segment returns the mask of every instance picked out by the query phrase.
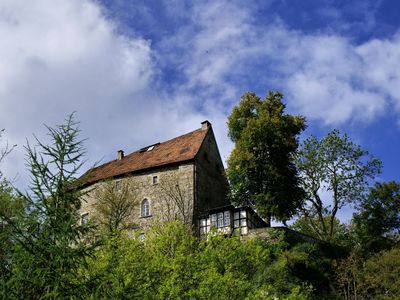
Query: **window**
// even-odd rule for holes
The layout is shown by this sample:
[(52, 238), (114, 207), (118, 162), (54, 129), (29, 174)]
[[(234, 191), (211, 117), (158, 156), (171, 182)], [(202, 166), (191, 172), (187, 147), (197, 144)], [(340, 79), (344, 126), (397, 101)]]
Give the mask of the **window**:
[(204, 218), (200, 220), (200, 235), (206, 235), (210, 230), (210, 219), (208, 218)]
[(156, 146), (160, 144), (161, 143), (158, 143), (148, 146), (145, 147), (140, 149), (139, 151), (140, 153), (152, 151)]
[(221, 212), (222, 213), (218, 213), (217, 222), (217, 227), (219, 228), (223, 227), (224, 221), (223, 216), (224, 218), (224, 214)]
[(230, 216), (230, 212), (228, 211), (224, 211), (226, 212), (222, 212), (216, 213), (211, 215), (211, 226), (214, 227), (221, 228), (226, 227), (230, 227), (231, 223)]
[(212, 214), (211, 217), (211, 226), (213, 227), (217, 227), (217, 214)]
[(121, 190), (121, 180), (116, 180), (115, 183), (115, 190), (117, 191)]
[(230, 217), (230, 213), (229, 211), (225, 211), (224, 214), (224, 226), (227, 227), (225, 226), (230, 226), (231, 224)]
[(247, 234), (248, 225), (247, 222), (247, 217), (246, 210), (242, 210), (234, 213), (234, 227), (235, 231), (240, 232), (240, 234), (244, 235)]
[(141, 208), (141, 216), (144, 217), (150, 216), (150, 204), (148, 200), (149, 199), (145, 199), (142, 201)]
[(81, 215), (81, 225), (84, 225), (88, 223), (89, 219), (89, 213), (85, 213)]
[(152, 177), (152, 184), (155, 185), (159, 183), (159, 179), (157, 175), (153, 176)]

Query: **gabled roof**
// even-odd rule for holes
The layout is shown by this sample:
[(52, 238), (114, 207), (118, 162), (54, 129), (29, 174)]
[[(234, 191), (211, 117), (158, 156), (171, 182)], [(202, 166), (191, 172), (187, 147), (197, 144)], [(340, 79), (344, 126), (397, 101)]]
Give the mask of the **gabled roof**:
[(157, 167), (193, 160), (198, 152), (209, 130), (211, 130), (211, 125), (205, 129), (198, 129), (183, 135), (164, 142), (151, 145), (134, 152), (126, 156), (119, 160), (117, 159), (94, 168), (86, 172), (81, 178), (83, 181), (85, 186), (99, 181), (114, 177), (117, 177), (129, 173), (138, 172)]

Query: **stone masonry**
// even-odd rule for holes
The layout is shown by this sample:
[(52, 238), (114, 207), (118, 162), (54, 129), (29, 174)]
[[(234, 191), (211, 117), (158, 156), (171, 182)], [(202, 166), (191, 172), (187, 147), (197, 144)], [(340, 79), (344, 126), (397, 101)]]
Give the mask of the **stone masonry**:
[[(193, 225), (195, 230), (198, 230), (198, 216), (208, 210), (230, 204), (226, 197), (227, 189), (227, 183), (224, 173), (224, 169), (212, 129), (211, 124), (206, 121), (202, 123), (202, 128), (187, 134), (165, 142), (155, 144), (124, 157), (123, 152), (119, 150), (117, 160), (105, 164), (87, 172), (84, 176), (89, 178), (83, 188), (84, 194), (80, 211), (81, 216), (86, 216), (90, 219), (94, 212), (94, 204), (96, 200), (94, 191), (107, 181), (111, 181), (117, 190), (120, 185), (128, 184), (134, 195), (135, 208), (132, 220), (138, 230), (144, 231), (155, 222), (161, 222), (178, 219)], [(149, 215), (143, 216), (142, 212), (142, 204), (145, 198), (149, 202)]]

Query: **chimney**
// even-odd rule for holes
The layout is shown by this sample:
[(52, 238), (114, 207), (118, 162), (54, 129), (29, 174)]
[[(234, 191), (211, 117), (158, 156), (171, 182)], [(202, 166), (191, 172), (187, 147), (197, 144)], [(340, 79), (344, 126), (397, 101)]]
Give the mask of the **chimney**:
[(211, 125), (211, 124), (208, 120), (204, 120), (206, 121), (201, 122), (201, 129), (204, 130), (208, 129)]
[(122, 150), (118, 150), (117, 153), (117, 160), (122, 160), (123, 157), (124, 159), (124, 151)]

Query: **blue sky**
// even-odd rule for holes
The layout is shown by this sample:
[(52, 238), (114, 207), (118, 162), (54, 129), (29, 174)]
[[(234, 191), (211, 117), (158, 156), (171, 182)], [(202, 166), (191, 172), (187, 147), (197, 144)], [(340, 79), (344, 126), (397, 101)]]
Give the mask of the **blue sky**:
[(69, 0), (37, 0), (27, 5), (23, 0), (3, 0), (0, 5), (0, 128), (6, 128), (5, 137), (9, 143), (18, 145), (1, 167), (17, 186), (25, 186), (28, 178), (24, 170), (24, 145), (34, 132), (39, 138), (46, 139), (43, 123), (51, 125), (59, 123), (73, 110), (81, 123), (82, 137), (87, 137), (88, 164), (114, 159), (118, 148), (130, 152), (147, 145), (196, 129), (205, 118), (213, 123), (223, 160), (227, 159), (232, 146), (226, 135), (226, 117), (245, 91), (253, 91), (263, 97), (268, 90), (279, 90), (284, 94), (288, 113), (305, 115), (309, 125), (302, 138), (312, 134), (322, 136), (334, 128), (347, 132), (354, 140), (383, 161), (383, 172), (378, 180), (399, 180), (400, 116), (400, 3), (394, 0), (370, 1), (297, 0), (237, 1), (220, 0), (191, 2), (187, 1)]

